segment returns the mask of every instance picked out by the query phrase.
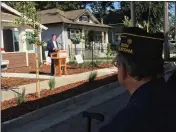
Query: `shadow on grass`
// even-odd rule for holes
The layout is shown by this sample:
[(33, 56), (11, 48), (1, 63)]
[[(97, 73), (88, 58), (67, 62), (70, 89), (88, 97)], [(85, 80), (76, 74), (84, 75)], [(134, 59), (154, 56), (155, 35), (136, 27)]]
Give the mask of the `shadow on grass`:
[[(57, 92), (53, 94), (46, 97), (35, 99), (37, 100), (32, 101), (28, 101), (20, 105), (14, 106), (1, 111), (2, 114), (1, 115), (2, 122), (16, 118), (20, 116), (38, 109), (42, 108), (66, 99), (80, 94), (97, 88), (117, 81), (117, 77), (116, 75), (112, 75), (114, 76), (107, 77), (103, 79), (99, 80), (96, 80), (90, 83), (88, 82), (86, 82), (83, 84), (60, 93), (56, 93), (63, 87), (55, 89), (53, 91)], [(47, 93), (51, 91), (49, 90), (43, 90), (42, 92), (41, 90), (41, 95), (45, 95)], [(35, 94), (31, 94), (29, 95), (33, 95)]]

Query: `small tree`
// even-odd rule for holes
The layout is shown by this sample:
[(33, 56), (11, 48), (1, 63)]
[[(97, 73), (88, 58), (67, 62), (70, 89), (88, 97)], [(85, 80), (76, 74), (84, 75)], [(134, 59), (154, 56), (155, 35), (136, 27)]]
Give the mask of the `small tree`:
[(48, 85), (51, 91), (52, 90), (55, 88), (56, 82), (54, 77), (51, 77), (49, 81), (48, 80)]
[(112, 54), (111, 44), (109, 43), (108, 42), (107, 49), (107, 56), (108, 60), (109, 58)]
[(91, 72), (88, 77), (89, 82), (93, 82), (97, 76), (97, 72), (95, 71), (96, 72)]
[(30, 26), (33, 30), (33, 31), (30, 35), (25, 34), (26, 38), (26, 44), (31, 44), (35, 45), (36, 53), (35, 51), (36, 68), (36, 81), (37, 79), (36, 86), (36, 92), (38, 93), (38, 97), (40, 97), (40, 90), (39, 73), (39, 55), (38, 50), (40, 46), (44, 45), (44, 42), (40, 41), (40, 37), (39, 37), (41, 32), (41, 28), (39, 23), (40, 18), (35, 7), (35, 6), (34, 2), (30, 1), (21, 1), (17, 8), (21, 13), (21, 17), (20, 17), (13, 22), (21, 27), (26, 25)]
[(25, 88), (23, 88), (22, 91), (22, 93), (18, 93), (15, 95), (16, 103), (19, 105), (23, 103), (25, 103)]

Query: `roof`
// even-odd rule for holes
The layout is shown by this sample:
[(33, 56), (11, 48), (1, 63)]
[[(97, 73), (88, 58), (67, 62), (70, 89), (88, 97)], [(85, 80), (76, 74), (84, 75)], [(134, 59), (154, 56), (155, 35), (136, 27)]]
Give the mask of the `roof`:
[(68, 19), (66, 15), (65, 16), (64, 12), (58, 9), (48, 9), (50, 10), (45, 10), (37, 12), (40, 14), (41, 18), (39, 19), (41, 19), (41, 23), (44, 24), (56, 23), (61, 22), (69, 23), (70, 22), (71, 24), (72, 21)]
[(125, 16), (123, 12), (119, 9), (115, 11), (110, 11), (105, 15), (104, 19), (104, 23), (110, 25), (110, 24), (114, 24), (123, 23), (124, 17)]
[[(104, 27), (111, 27), (109, 26), (104, 24), (100, 24), (100, 23), (95, 16), (86, 9), (82, 9), (69, 11), (65, 11), (65, 12), (59, 9), (53, 8), (55, 9), (50, 9), (44, 10), (37, 12), (40, 14), (41, 18), (41, 22), (42, 24), (46, 24), (63, 23), (75, 24), (91, 26)], [(91, 18), (95, 23), (79, 22), (77, 22), (77, 19), (79, 19), (79, 17), (83, 15), (86, 14), (90, 16)]]
[[(12, 13), (13, 14), (6, 13), (2, 13), (1, 11), (2, 18), (4, 18), (0, 20), (2, 21), (11, 22), (12, 23), (14, 19), (15, 19), (21, 16), (22, 14), (16, 10), (2, 2), (1, 3), (1, 7)], [(45, 26), (37, 22), (37, 24), (39, 24), (41, 28), (46, 30), (49, 29)], [(13, 18), (10, 18), (11, 17)]]
[[(15, 19), (18, 19), (19, 17), (19, 16), (12, 14), (11, 14), (7, 11), (3, 10), (3, 9), (2, 7), (1, 14), (1, 25), (4, 27), (17, 27), (19, 26), (14, 23)], [(30, 29), (31, 29), (31, 27), (27, 25), (26, 25), (23, 27)]]
[(78, 10), (67, 11), (66, 10), (65, 15), (68, 16), (66, 17), (74, 20), (79, 17), (87, 11), (86, 9), (82, 9)]
[(6, 22), (13, 22), (14, 20), (19, 18), (20, 17), (7, 13), (1, 12), (1, 21)]

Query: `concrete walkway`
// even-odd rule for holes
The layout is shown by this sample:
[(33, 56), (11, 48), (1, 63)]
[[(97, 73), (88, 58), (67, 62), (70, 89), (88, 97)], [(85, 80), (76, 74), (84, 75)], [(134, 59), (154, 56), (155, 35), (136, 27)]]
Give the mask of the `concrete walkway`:
[[(85, 80), (87, 79), (90, 73), (91, 72), (86, 72), (84, 73), (77, 74), (71, 75), (64, 75), (60, 77), (55, 77), (56, 81), (56, 87), (58, 87), (63, 86), (68, 84), (73, 83), (80, 81)], [(2, 101), (10, 99), (15, 97), (15, 93), (21, 93), (23, 88), (27, 89), (26, 90), (26, 94), (31, 93), (37, 92), (36, 91), (36, 83), (31, 83), (33, 84), (30, 84), (19, 86), (16, 88), (11, 89), (7, 90), (1, 90), (2, 100)], [(35, 74), (16, 73), (2, 73), (2, 76), (5, 77), (13, 77), (30, 78), (35, 78)], [(94, 71), (97, 71), (98, 75), (97, 75), (98, 77), (102, 76), (116, 72), (117, 72), (117, 68), (113, 67), (109, 68), (107, 68), (96, 70)], [(48, 84), (48, 80), (40, 82), (40, 90), (47, 89), (49, 89)], [(48, 79), (52, 76), (46, 75), (40, 75), (39, 78), (42, 79)]]

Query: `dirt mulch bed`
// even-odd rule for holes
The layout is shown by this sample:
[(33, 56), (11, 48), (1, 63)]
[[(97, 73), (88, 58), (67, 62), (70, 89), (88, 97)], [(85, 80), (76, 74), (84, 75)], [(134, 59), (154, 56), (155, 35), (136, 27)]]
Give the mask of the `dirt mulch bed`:
[[(32, 79), (20, 78), (12, 77), (8, 78), (6, 77), (2, 77), (1, 80), (1, 89), (9, 89), (18, 88), (18, 86), (23, 85), (34, 83), (36, 82), (36, 79)], [(42, 79), (39, 81), (43, 81), (46, 79)]]
[(36, 97), (36, 93), (34, 93), (26, 95), (26, 102), (20, 105), (17, 105), (16, 102), (15, 98), (5, 101), (4, 100), (1, 104), (1, 116), (2, 122), (16, 118), (20, 116), (38, 109), (55, 103), (80, 94), (97, 88), (101, 86), (109, 84), (117, 81), (117, 74), (115, 73), (108, 75), (100, 77), (99, 77), (94, 81), (90, 83), (87, 80), (74, 83), (59, 87), (52, 90), (42, 90), (41, 93), (41, 97), (39, 98)]
[[(84, 68), (80, 66), (68, 65), (67, 66), (67, 71), (68, 75), (76, 74), (90, 71), (92, 70), (92, 67), (91, 66), (87, 67)], [(36, 73), (36, 69), (31, 67), (21, 67), (19, 68), (11, 68), (7, 70), (2, 71), (4, 72), (13, 73)], [(45, 75), (50, 74), (50, 66), (48, 65), (43, 65), (41, 66), (40, 67), (40, 72), (41, 76), (43, 74)], [(98, 64), (98, 66), (93, 68), (93, 70), (95, 70), (105, 68), (113, 67), (113, 64)]]

